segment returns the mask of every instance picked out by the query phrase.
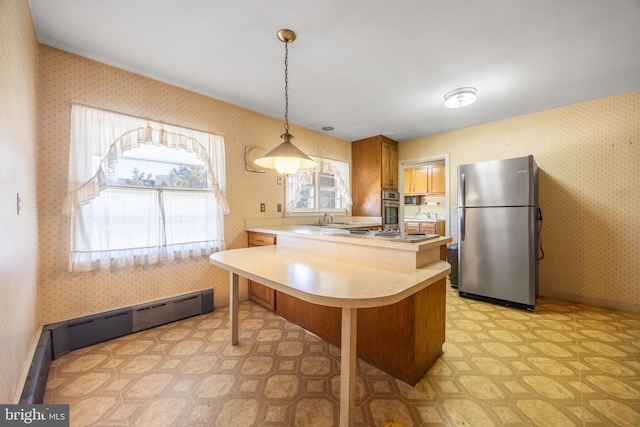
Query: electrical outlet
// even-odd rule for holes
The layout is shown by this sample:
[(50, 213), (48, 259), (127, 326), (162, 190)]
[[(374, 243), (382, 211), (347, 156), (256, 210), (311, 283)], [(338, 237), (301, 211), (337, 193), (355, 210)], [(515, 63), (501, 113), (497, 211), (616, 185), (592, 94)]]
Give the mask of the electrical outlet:
[(265, 207), (265, 203), (260, 203), (260, 212), (265, 212), (266, 208)]
[(277, 212), (282, 212), (282, 204), (277, 204)]

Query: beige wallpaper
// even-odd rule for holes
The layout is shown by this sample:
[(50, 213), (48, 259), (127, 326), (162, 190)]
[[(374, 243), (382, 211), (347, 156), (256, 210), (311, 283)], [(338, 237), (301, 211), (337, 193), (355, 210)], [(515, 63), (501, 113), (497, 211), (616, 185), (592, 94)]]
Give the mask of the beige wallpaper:
[[(17, 402), (39, 331), (39, 325), (202, 289), (214, 287), (216, 306), (225, 305), (228, 297), (228, 274), (210, 265), (206, 259), (145, 268), (71, 274), (66, 271), (70, 223), (59, 213), (66, 188), (70, 107), (72, 101), (226, 135), (227, 184), (231, 213), (224, 221), (228, 248), (246, 246), (245, 219), (279, 218), (275, 204), (283, 202), (283, 188), (277, 185), (275, 172), (260, 174), (244, 171), (244, 146), (274, 147), (282, 130), (281, 118), (271, 118), (36, 43), (27, 1), (0, 0), (0, 156), (0, 271), (0, 402)], [(640, 251), (639, 197), (640, 92), (635, 92), (400, 143), (400, 161), (448, 153), (450, 161), (450, 218), (455, 224), (456, 168), (457, 164), (534, 154), (541, 169), (540, 196), (544, 219), (542, 240), (546, 256), (540, 264), (540, 294), (612, 307), (640, 311), (640, 268), (637, 255)], [(350, 161), (350, 144), (326, 135), (292, 126), (296, 144), (310, 155), (320, 152), (327, 157)], [(18, 192), (22, 199), (22, 214), (16, 215), (15, 198)], [(267, 204), (267, 213), (258, 212), (261, 201)]]
[[(399, 144), (399, 159), (404, 160), (449, 153), (450, 209), (452, 224), (458, 224), (455, 208), (457, 196), (457, 165), (533, 154), (540, 168), (539, 187), (540, 206), (543, 214), (542, 241), (545, 257), (539, 264), (540, 270), (539, 290), (541, 295), (636, 311), (640, 311), (640, 219), (640, 91), (629, 93), (490, 123), (405, 142)], [(451, 229), (455, 241), (458, 233), (454, 225)]]
[[(38, 315), (37, 258), (36, 151), (36, 105), (37, 45), (27, 1), (0, 0), (0, 239), (0, 403), (17, 403), (39, 334)], [(19, 192), (23, 210), (17, 215), (17, 196)]]
[[(40, 278), (43, 323), (48, 323), (213, 287), (215, 306), (228, 305), (228, 273), (210, 265), (207, 258), (196, 261), (189, 260), (165, 265), (110, 271), (72, 274), (67, 271), (69, 239), (69, 218), (59, 214), (66, 188), (71, 103), (75, 102), (210, 132), (220, 133), (225, 136), (228, 198), (231, 214), (225, 217), (225, 237), (228, 248), (246, 247), (245, 218), (279, 218), (275, 205), (284, 201), (283, 186), (277, 185), (276, 172), (258, 173), (245, 171), (244, 150), (247, 145), (269, 149), (279, 143), (283, 128), (282, 120), (271, 118), (166, 84), (52, 48), (41, 44), (39, 78), (39, 154), (38, 199), (40, 214)], [(292, 126), (295, 144), (309, 154), (317, 154), (320, 146), (323, 156), (350, 161), (350, 143), (326, 135)], [(260, 202), (266, 203), (267, 212), (259, 213)], [(240, 296), (246, 298), (246, 285)]]

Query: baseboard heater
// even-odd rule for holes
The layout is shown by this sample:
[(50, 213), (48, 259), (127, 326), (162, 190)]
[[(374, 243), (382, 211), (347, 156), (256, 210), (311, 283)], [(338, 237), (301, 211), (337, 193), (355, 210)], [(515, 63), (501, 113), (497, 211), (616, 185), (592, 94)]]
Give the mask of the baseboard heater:
[(45, 325), (36, 348), (19, 403), (24, 404), (38, 404), (43, 402), (48, 374), (51, 361), (73, 350), (164, 324), (205, 313), (213, 312), (213, 289), (206, 290), (130, 307), (97, 314), (51, 324)]
[(54, 360), (70, 351), (143, 330), (189, 317), (213, 311), (213, 289), (206, 290), (120, 309), (47, 325), (43, 329), (51, 331), (52, 347), (52, 354)]
[(44, 330), (40, 337), (36, 348), (19, 402), (21, 404), (37, 404), (43, 402), (50, 364), (52, 359), (52, 347), (51, 332), (48, 330)]

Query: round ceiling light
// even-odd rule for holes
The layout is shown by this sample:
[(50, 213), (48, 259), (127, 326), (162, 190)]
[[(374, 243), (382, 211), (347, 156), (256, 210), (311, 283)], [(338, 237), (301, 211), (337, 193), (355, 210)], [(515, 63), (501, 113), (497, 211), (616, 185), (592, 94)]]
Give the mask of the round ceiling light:
[(476, 98), (476, 89), (472, 87), (463, 87), (451, 91), (444, 95), (445, 107), (450, 108), (459, 108), (467, 106), (475, 102)]

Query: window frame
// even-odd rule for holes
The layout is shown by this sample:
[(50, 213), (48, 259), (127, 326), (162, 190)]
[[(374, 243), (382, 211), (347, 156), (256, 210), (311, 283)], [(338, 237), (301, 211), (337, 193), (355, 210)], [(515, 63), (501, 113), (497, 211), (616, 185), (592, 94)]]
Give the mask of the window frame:
[[(62, 212), (70, 217), (69, 271), (88, 271), (115, 267), (157, 264), (162, 262), (204, 256), (216, 251), (226, 249), (224, 238), (224, 217), (229, 211), (225, 195), (225, 177), (224, 140), (223, 136), (75, 104), (72, 106), (68, 189)], [(114, 168), (115, 164), (131, 150), (149, 145), (162, 146), (168, 150), (182, 150), (194, 154), (198, 168), (204, 166), (207, 176), (207, 188), (161, 187), (109, 184), (106, 177)], [(194, 205), (200, 207), (186, 212), (193, 215), (193, 221), (201, 225), (203, 220), (205, 230), (194, 231), (180, 225), (186, 224), (184, 197), (195, 196)], [(126, 215), (126, 199), (134, 207), (139, 199), (143, 202), (141, 207), (151, 213), (148, 228), (144, 222), (145, 218)], [(120, 230), (108, 226), (114, 217), (121, 223)], [(188, 165), (177, 156), (176, 168)], [(126, 238), (124, 229), (133, 229), (132, 238)], [(137, 235), (136, 223), (146, 230)], [(148, 155), (136, 156), (143, 161), (151, 160)], [(160, 216), (163, 223), (161, 232), (157, 231)], [(172, 216), (168, 225), (166, 215)], [(135, 194), (146, 195), (138, 198)], [(128, 243), (119, 247), (120, 242)]]
[[(319, 164), (313, 169), (303, 170), (299, 171), (294, 175), (285, 176), (285, 216), (309, 216), (327, 213), (334, 214), (347, 213), (351, 208), (350, 181), (351, 165), (347, 161), (316, 157), (310, 157)], [(296, 197), (291, 195), (291, 186), (297, 184), (292, 181), (300, 175), (304, 175), (309, 173), (313, 173), (314, 205), (312, 208), (290, 208)], [(341, 192), (340, 200), (342, 206), (339, 208), (324, 208), (321, 206), (322, 182), (320, 175), (328, 173), (325, 169), (334, 169), (336, 173), (332, 174), (335, 178), (336, 182), (333, 188)], [(346, 174), (340, 171), (346, 170)]]

